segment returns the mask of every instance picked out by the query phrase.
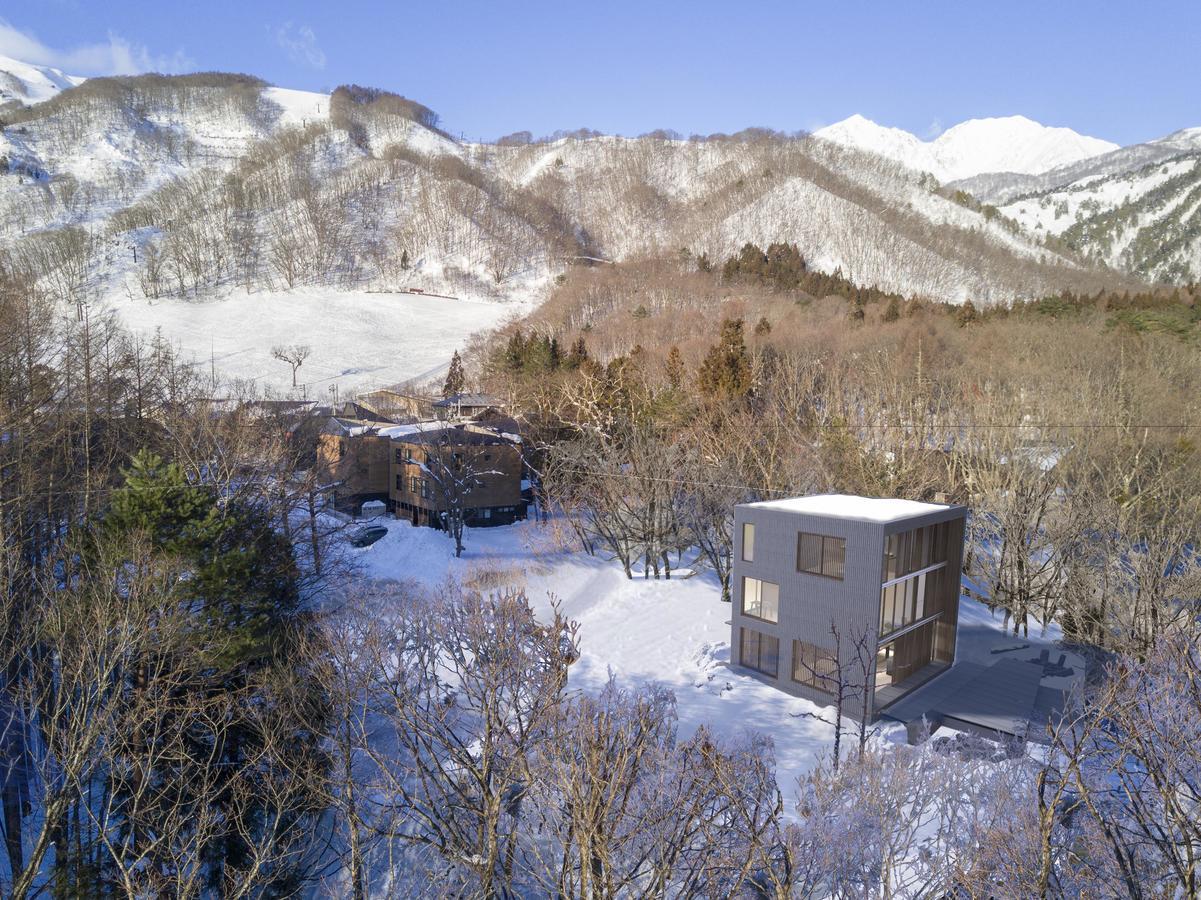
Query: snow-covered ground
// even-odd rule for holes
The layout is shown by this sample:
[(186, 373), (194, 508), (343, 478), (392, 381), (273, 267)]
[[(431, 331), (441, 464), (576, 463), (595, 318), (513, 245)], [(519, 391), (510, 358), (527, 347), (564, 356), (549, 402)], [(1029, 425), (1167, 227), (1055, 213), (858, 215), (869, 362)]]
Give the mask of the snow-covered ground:
[(219, 377), (251, 380), (261, 389), (285, 393), (291, 390), (290, 366), (271, 357), (271, 348), (278, 344), (310, 345), (313, 351), (296, 374), (311, 398), (323, 397), (336, 382), (343, 396), (353, 389), (368, 389), (436, 375), (471, 335), (527, 310), (526, 300), (518, 296), (513, 302), (466, 298), (448, 299), (410, 294), (311, 288), (288, 291), (236, 291), (211, 299), (146, 298), (110, 297), (107, 303), (131, 330), (149, 336), (158, 330), (207, 374), (211, 363)]
[[(348, 550), (368, 579), (414, 581), (433, 588), (451, 578), (471, 585), (484, 573), (500, 573), (486, 583), (522, 586), (541, 614), (550, 610), (551, 598), (557, 599), (564, 614), (580, 623), (581, 659), (571, 668), (570, 685), (586, 692), (599, 691), (611, 673), (626, 686), (655, 681), (674, 690), (682, 738), (704, 723), (729, 738), (751, 729), (772, 735), (775, 743), (778, 780), (785, 797), (792, 800), (797, 782), (832, 745), (833, 727), (804, 714), (817, 713), (831, 720), (832, 710), (785, 694), (730, 666), (730, 605), (721, 601), (717, 580), (708, 572), (663, 580), (625, 577), (619, 565), (568, 549), (554, 522), (544, 525), (530, 521), (507, 527), (466, 530), (464, 557), (455, 560), (452, 541), (441, 532), (390, 519), (376, 519), (390, 529), (388, 535), (369, 548)], [(1005, 643), (1001, 620), (982, 605), (965, 598), (961, 601), (961, 655), (987, 658), (989, 647)], [(876, 725), (876, 740), (904, 742), (904, 727), (890, 722)], [(1039, 640), (1032, 624), (1029, 656), (1057, 633), (1049, 633)]]

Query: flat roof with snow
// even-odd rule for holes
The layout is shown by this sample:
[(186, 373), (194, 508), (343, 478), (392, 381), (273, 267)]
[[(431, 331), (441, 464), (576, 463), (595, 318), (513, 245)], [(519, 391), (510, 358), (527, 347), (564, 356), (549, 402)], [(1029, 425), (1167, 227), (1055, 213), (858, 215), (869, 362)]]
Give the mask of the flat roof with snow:
[(753, 508), (768, 509), (807, 515), (824, 516), (880, 523), (887, 523), (958, 509), (954, 506), (891, 498), (873, 498), (851, 495), (825, 494), (750, 503), (745, 505)]

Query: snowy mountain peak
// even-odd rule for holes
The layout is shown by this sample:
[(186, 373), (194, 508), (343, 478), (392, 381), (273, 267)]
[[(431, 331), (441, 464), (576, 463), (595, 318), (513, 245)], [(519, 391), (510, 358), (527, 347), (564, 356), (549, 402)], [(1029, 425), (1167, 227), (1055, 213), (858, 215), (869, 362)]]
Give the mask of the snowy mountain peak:
[(67, 75), (57, 68), (35, 65), (0, 55), (0, 104), (15, 101), (25, 104), (42, 102), (54, 96), (62, 90), (80, 84), (85, 78)]
[(932, 141), (924, 141), (904, 130), (880, 125), (856, 113), (847, 119), (816, 131), (815, 137), (873, 152), (917, 170), (929, 171), (942, 181), (951, 181), (985, 173), (1006, 172), (1037, 174), (1061, 165), (1092, 157), (1118, 148), (1117, 144), (1080, 134), (1067, 128), (1045, 126), (1021, 115), (967, 120), (945, 131)]

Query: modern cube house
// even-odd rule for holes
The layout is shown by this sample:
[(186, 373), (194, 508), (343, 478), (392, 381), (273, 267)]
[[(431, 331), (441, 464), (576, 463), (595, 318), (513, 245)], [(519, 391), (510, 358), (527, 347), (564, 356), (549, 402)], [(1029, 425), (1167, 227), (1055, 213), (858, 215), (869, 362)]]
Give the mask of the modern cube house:
[(820, 495), (735, 506), (732, 632), (732, 662), (784, 691), (827, 705), (842, 688), (845, 716), (874, 720), (885, 707), (951, 666), (954, 661), (966, 507), (899, 500), (838, 495)]

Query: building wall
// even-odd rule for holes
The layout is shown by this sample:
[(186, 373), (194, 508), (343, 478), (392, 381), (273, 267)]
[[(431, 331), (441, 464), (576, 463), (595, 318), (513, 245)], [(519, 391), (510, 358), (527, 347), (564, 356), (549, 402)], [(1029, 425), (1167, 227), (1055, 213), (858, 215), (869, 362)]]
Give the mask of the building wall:
[[(749, 505), (735, 507), (731, 632), (731, 662), (739, 665), (741, 628), (749, 628), (779, 639), (779, 664), (776, 678), (748, 669), (751, 674), (789, 693), (824, 704), (833, 703), (831, 695), (793, 680), (793, 641), (799, 639), (833, 652), (836, 645), (830, 626), (837, 627), (842, 640), (839, 664), (843, 678), (861, 686), (868, 679), (874, 686), (879, 627), (884, 535), (964, 516), (961, 507), (887, 524), (825, 516), (816, 516)], [(845, 571), (843, 580), (797, 571), (797, 541), (802, 531), (846, 539)], [(745, 575), (779, 584), (779, 616), (775, 624), (742, 614)], [(956, 602), (951, 605), (951, 641), (953, 647), (962, 551), (962, 539), (948, 558), (948, 571), (952, 571)], [(743, 523), (755, 524), (754, 561), (743, 561)], [(843, 713), (858, 718), (862, 712), (861, 695)], [(876, 717), (869, 701), (868, 719)]]
[[(421, 525), (436, 523), (436, 514), (446, 507), (445, 499), (431, 480), (429, 496), (422, 497), (420, 490), (413, 490), (412, 478), (429, 479), (418, 464), (407, 462), (407, 454), (411, 452), (418, 461), (425, 462), (431, 452), (446, 455), (458, 452), (476, 469), (494, 470), (500, 474), (481, 474), (482, 485), (471, 492), (465, 504), (471, 509), (495, 511), (487, 520), (481, 514), (469, 518), (469, 524), (506, 524), (524, 515), (524, 505), (521, 493), (522, 461), (519, 449), (514, 444), (432, 446), (427, 444), (396, 439), (391, 442), (389, 494), (394, 514), (401, 518), (408, 518)], [(497, 512), (511, 507), (511, 513)]]
[(322, 433), (318, 438), (317, 447), (318, 466), (324, 478), (342, 482), (334, 492), (339, 501), (353, 502), (359, 499), (382, 498), (388, 495), (390, 470), (389, 463), (389, 441), (377, 435), (342, 436)]

